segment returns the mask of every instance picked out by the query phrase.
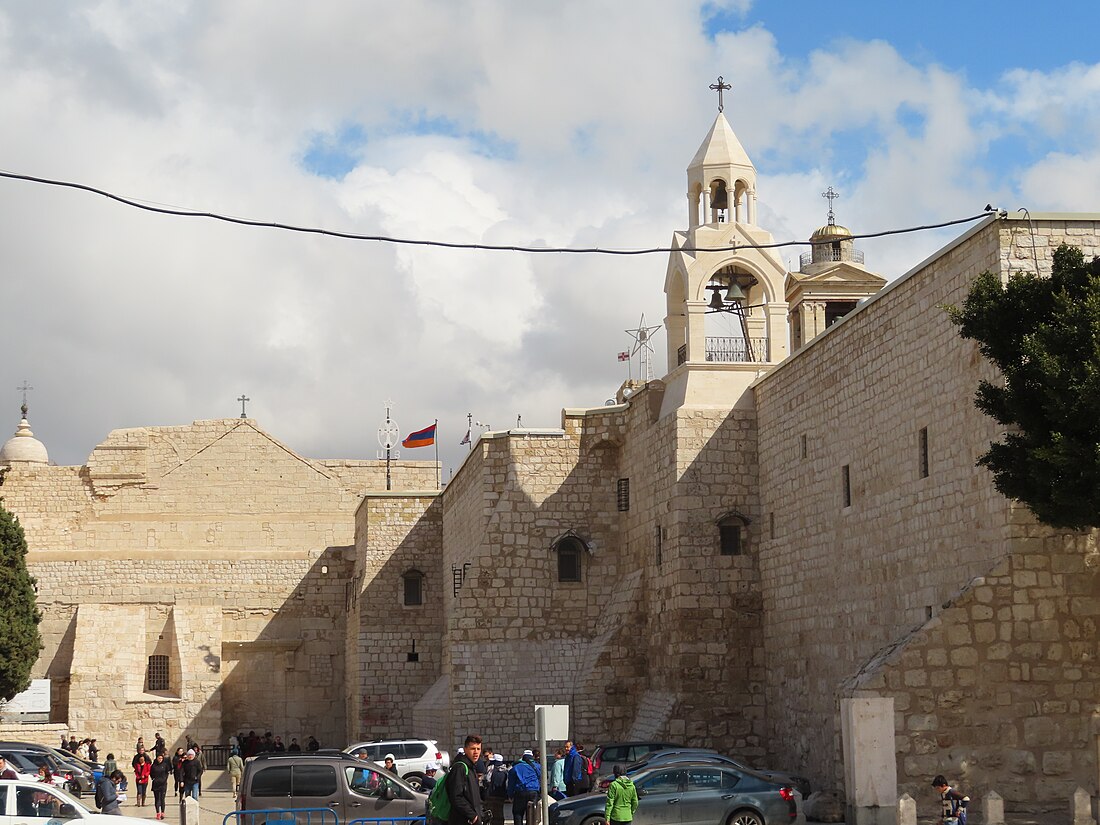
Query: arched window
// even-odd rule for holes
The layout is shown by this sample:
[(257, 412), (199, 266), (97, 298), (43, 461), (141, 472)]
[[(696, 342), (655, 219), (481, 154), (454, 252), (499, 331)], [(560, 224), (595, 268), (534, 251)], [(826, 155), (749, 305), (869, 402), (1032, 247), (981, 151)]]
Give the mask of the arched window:
[(741, 555), (746, 552), (748, 535), (747, 530), (750, 520), (739, 512), (731, 510), (719, 518), (716, 523), (719, 534), (719, 547), (721, 555)]
[(585, 552), (589, 550), (589, 546), (572, 529), (555, 541), (552, 547), (557, 556), (558, 582), (582, 582), (582, 561)]
[(402, 574), (403, 592), (403, 604), (406, 606), (421, 606), (424, 602), (424, 574), (417, 570), (410, 570)]

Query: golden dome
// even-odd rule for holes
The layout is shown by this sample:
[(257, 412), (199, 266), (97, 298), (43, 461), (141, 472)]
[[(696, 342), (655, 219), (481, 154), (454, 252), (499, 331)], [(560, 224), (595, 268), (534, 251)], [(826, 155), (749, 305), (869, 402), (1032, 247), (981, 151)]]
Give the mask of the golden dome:
[(846, 227), (835, 224), (828, 224), (815, 230), (810, 237), (810, 240), (829, 239), (838, 239), (851, 238), (854, 234)]

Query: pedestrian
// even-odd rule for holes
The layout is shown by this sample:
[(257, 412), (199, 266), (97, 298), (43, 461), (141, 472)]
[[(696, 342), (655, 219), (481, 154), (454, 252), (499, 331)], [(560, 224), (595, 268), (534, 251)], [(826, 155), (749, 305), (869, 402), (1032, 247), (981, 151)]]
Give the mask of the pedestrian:
[(624, 766), (616, 763), (613, 770), (615, 778), (608, 787), (605, 811), (605, 822), (609, 825), (626, 825), (632, 821), (638, 806), (638, 797), (636, 789), (632, 781), (626, 774)]
[(227, 762), (226, 769), (230, 776), (232, 789), (234, 796), (238, 796), (244, 768), (244, 762), (237, 748), (233, 748)]
[(89, 758), (89, 747), (90, 739), (86, 738), (78, 743), (76, 754), (79, 758), (87, 762)]
[(176, 749), (176, 752), (172, 758), (173, 774), (175, 785), (176, 794), (182, 802), (183, 796), (183, 764), (186, 760), (186, 756), (182, 747)]
[(145, 806), (147, 788), (150, 780), (150, 773), (151, 763), (147, 755), (143, 753), (138, 757), (138, 761), (134, 767), (136, 800), (136, 806), (141, 807)]
[(538, 798), (541, 787), (539, 767), (535, 763), (533, 751), (529, 749), (524, 751), (521, 758), (511, 769), (508, 774), (508, 795), (513, 804), (512, 811), (514, 825), (525, 825), (528, 803)]
[(153, 794), (156, 819), (163, 820), (165, 815), (166, 805), (166, 795), (169, 782), (174, 775), (171, 763), (166, 759), (165, 754), (158, 752), (150, 768), (150, 782)]
[(481, 820), (481, 796), (474, 764), (480, 756), (482, 744), (480, 736), (471, 734), (466, 736), (461, 754), (457, 756), (445, 777), (446, 791), (451, 807), (447, 825), (477, 825)]
[(118, 789), (124, 778), (122, 772), (116, 769), (109, 775), (104, 775), (96, 785), (95, 804), (102, 814), (115, 815), (121, 815)]
[(167, 755), (167, 748), (166, 743), (162, 736), (161, 732), (157, 731), (155, 734), (154, 750), (154, 754)]
[(0, 779), (18, 779), (17, 773), (13, 769), (9, 767), (4, 756), (0, 754)]
[(185, 753), (185, 757), (181, 765), (182, 782), (183, 790), (183, 797), (190, 796), (196, 800), (199, 800), (199, 785), (201, 774), (201, 768), (200, 764), (196, 758), (196, 753), (194, 749), (190, 749)]
[(966, 825), (967, 819), (967, 807), (969, 803), (969, 797), (954, 789), (949, 785), (943, 775), (937, 775), (932, 781), (932, 786), (941, 796), (941, 817), (939, 822), (947, 825), (948, 819), (955, 819), (959, 825)]
[(292, 738), (288, 747), (287, 750), (288, 753), (300, 753), (302, 749), (298, 742), (297, 738)]
[(555, 799), (559, 800), (565, 798), (566, 794), (566, 787), (564, 775), (565, 759), (564, 760), (565, 752), (560, 748), (555, 751), (555, 759), (551, 766), (551, 771), (549, 781), (550, 786), (549, 795)]
[(437, 782), (436, 777), (439, 767), (436, 763), (430, 762), (425, 765), (424, 773), (424, 777), (421, 781), (422, 790), (429, 793), (435, 786)]
[(395, 761), (395, 757), (393, 753), (388, 753), (384, 756), (383, 769), (396, 776), (398, 773)]
[(490, 822), (494, 825), (503, 825), (505, 803), (508, 797), (508, 790), (509, 766), (505, 763), (503, 754), (495, 753), (491, 764), (488, 768), (484, 778), (485, 800), (490, 812)]
[(272, 747), (272, 752), (279, 753), (286, 752), (286, 748), (282, 740), (281, 736), (276, 735)]
[(89, 742), (88, 749), (88, 760), (92, 762), (98, 762), (98, 758), (99, 752), (96, 739), (92, 738)]
[(107, 754), (107, 756), (103, 766), (103, 775), (109, 777), (114, 771), (119, 770), (113, 752)]
[(309, 752), (314, 752), (319, 751), (320, 745), (317, 739), (312, 735), (310, 735), (307, 742), (306, 749)]
[(138, 764), (145, 757), (146, 751), (139, 737), (139, 742), (137, 746), (137, 751), (132, 759), (132, 768), (136, 769)]

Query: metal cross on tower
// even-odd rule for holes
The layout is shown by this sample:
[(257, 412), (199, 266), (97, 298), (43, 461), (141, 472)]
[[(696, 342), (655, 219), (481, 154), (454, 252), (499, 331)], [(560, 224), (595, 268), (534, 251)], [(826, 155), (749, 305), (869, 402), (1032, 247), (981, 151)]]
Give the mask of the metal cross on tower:
[(716, 84), (711, 84), (709, 88), (718, 92), (718, 112), (720, 113), (724, 111), (723, 92), (727, 90), (731, 90), (732, 86), (723, 82), (723, 77), (719, 76)]
[(27, 392), (34, 389), (25, 379), (23, 385), (15, 389), (22, 392), (22, 402), (21, 409), (22, 417), (26, 417), (28, 411), (27, 396)]
[(242, 410), (240, 418), (244, 419), (247, 418), (246, 411), (245, 403), (251, 400), (251, 399), (242, 393), (242, 395), (236, 400), (242, 403)]
[(384, 448), (384, 454), (380, 452), (378, 457), (386, 461), (386, 490), (391, 490), (391, 460), (398, 458), (398, 451), (394, 448), (400, 439), (400, 429), (395, 421), (391, 419), (390, 413), (393, 402), (388, 399), (385, 403), (386, 415), (385, 420), (379, 428), (377, 432), (379, 444)]
[(829, 186), (825, 192), (821, 193), (822, 197), (827, 199), (829, 203), (828, 220), (828, 225), (835, 225), (835, 218), (833, 208), (833, 201), (841, 196), (834, 190), (832, 186)]

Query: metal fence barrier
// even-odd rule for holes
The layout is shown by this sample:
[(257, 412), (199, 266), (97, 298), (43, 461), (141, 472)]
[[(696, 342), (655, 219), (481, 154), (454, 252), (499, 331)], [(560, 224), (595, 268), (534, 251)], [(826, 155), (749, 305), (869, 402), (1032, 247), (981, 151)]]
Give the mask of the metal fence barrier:
[(202, 749), (206, 762), (207, 769), (225, 769), (230, 751), (230, 746), (226, 745), (203, 745)]
[(339, 818), (335, 811), (328, 808), (297, 808), (293, 809), (256, 809), (230, 811), (223, 819), (223, 825), (283, 825), (340, 825)]
[(348, 821), (347, 825), (398, 825), (405, 822), (409, 825), (413, 823), (426, 823), (426, 816), (419, 817), (402, 817), (380, 818), (360, 818)]

